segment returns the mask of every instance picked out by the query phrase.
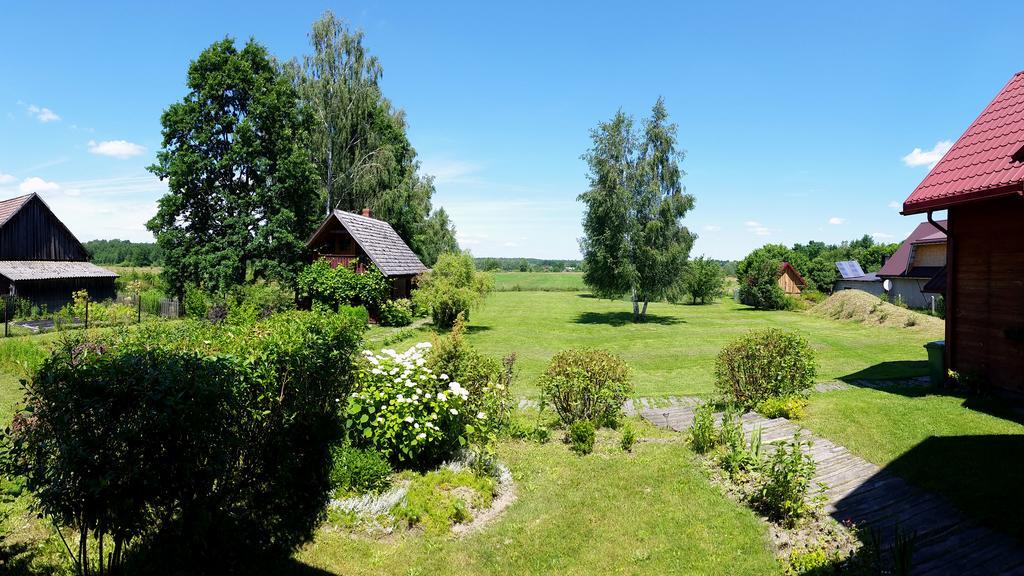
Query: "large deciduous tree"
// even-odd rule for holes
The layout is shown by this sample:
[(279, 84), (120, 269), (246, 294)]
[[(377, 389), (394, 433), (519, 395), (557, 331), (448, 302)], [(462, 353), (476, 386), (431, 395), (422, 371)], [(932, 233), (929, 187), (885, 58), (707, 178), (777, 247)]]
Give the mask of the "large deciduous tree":
[(430, 205), (434, 189), (433, 180), (420, 174), (415, 150), (407, 139), (405, 114), (383, 96), (379, 86), (382, 68), (378, 60), (363, 46), (363, 33), (351, 30), (329, 10), (315, 23), (309, 36), (313, 53), (290, 65), (303, 105), (313, 119), (312, 135), (307, 144), (321, 178), (320, 202), (326, 214), (335, 209), (354, 211), (367, 207), (372, 209), (377, 217), (389, 222), (399, 234), (429, 266), (437, 259), (436, 248), (440, 243), (457, 251), (453, 228), (447, 220), (446, 213), (437, 218)]
[(590, 188), (578, 197), (586, 206), (583, 226), (585, 235), (580, 242), (584, 257), (585, 281), (598, 296), (613, 297), (629, 294), (633, 305), (633, 321), (645, 321), (648, 303), (665, 297), (683, 274), (695, 236), (680, 221), (694, 205), (694, 197), (684, 191), (681, 180), (683, 173), (679, 165), (685, 155), (676, 146), (676, 126), (668, 122), (668, 116), (663, 100), (659, 98), (640, 132), (634, 130), (633, 119), (620, 110), (610, 121), (601, 123), (591, 134), (593, 145), (583, 156), (589, 167)]
[(187, 78), (188, 94), (162, 114), (163, 142), (155, 164), (148, 169), (167, 183), (170, 191), (160, 200), (158, 214), (147, 223), (164, 253), (164, 270), (169, 286), (180, 295), (188, 283), (214, 290), (222, 290), (245, 281), (249, 271), (257, 278), (273, 278), (290, 284), (301, 266), (305, 240), (320, 216), (314, 211), (318, 176), (302, 143), (307, 137), (307, 124), (298, 106), (296, 90), (262, 45), (250, 40), (240, 51), (231, 38), (212, 44), (190, 65)]

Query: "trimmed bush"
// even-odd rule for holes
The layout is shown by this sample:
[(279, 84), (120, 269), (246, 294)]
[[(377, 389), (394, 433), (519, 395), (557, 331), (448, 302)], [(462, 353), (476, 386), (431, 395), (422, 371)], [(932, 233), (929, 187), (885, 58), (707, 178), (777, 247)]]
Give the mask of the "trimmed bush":
[(110, 569), (115, 570), (143, 542), (153, 564), (209, 572), (271, 556), (285, 556), (313, 536), (330, 493), (332, 462), (330, 448), (342, 434), (337, 405), (351, 387), (355, 349), (365, 326), (356, 315), (291, 312), (244, 326), (193, 321), (170, 324), (156, 323), (99, 335), (76, 333), (61, 340), (26, 385), (26, 409), (17, 414), (3, 441), (6, 474), (22, 476), (38, 501), (39, 511), (61, 526), (72, 526), (98, 540), (113, 539)]
[(631, 424), (627, 422), (622, 428), (621, 431), (620, 447), (626, 452), (631, 452), (637, 440), (637, 438), (635, 430)]
[(773, 397), (803, 394), (812, 386), (816, 371), (816, 362), (814, 353), (807, 341), (800, 335), (776, 329), (766, 329), (750, 332), (729, 344), (717, 356), (715, 370), (715, 382), (717, 390), (728, 400), (747, 408), (752, 408), (758, 403)]
[(542, 407), (552, 406), (564, 426), (580, 420), (588, 420), (596, 426), (612, 425), (620, 421), (622, 405), (633, 391), (628, 365), (619, 357), (605, 350), (571, 349), (557, 353), (551, 360), (540, 382)]
[(411, 324), (413, 320), (412, 305), (408, 299), (397, 299), (384, 302), (380, 310), (380, 324), (383, 326), (392, 326), (396, 327), (407, 326)]
[(387, 460), (379, 453), (373, 450), (360, 449), (349, 446), (339, 446), (332, 450), (333, 464), (331, 475), (332, 487), (336, 496), (351, 493), (378, 493), (390, 487), (390, 476), (393, 470)]
[(583, 455), (590, 454), (593, 450), (596, 433), (593, 422), (589, 420), (577, 420), (569, 426), (567, 438), (573, 451), (579, 455)]

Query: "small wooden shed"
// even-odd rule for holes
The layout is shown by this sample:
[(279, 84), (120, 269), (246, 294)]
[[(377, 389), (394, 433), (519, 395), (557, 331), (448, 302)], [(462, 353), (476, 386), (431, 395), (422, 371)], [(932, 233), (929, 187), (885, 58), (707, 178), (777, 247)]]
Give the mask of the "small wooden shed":
[[(1024, 236), (1021, 232), (1021, 223), (1024, 219), (1024, 72), (1017, 72), (905, 201), (902, 213), (906, 215), (926, 213), (929, 221), (946, 234), (945, 258), (946, 326), (946, 363), (949, 368), (1002, 395), (1024, 398)], [(945, 225), (933, 219), (933, 211), (948, 210)]]
[(54, 310), (71, 301), (73, 292), (85, 289), (93, 300), (114, 299), (117, 274), (88, 262), (89, 255), (85, 248), (36, 193), (0, 201), (0, 295), (24, 298), (39, 306)]
[(371, 264), (392, 281), (392, 298), (410, 298), (414, 277), (428, 270), (388, 222), (373, 218), (370, 209), (364, 209), (361, 215), (335, 209), (309, 240), (307, 245), (316, 258), (323, 258), (329, 261), (332, 267), (352, 265), (360, 274)]
[(778, 284), (787, 295), (799, 295), (806, 285), (805, 281), (795, 268), (789, 262), (782, 262), (779, 267), (779, 271)]

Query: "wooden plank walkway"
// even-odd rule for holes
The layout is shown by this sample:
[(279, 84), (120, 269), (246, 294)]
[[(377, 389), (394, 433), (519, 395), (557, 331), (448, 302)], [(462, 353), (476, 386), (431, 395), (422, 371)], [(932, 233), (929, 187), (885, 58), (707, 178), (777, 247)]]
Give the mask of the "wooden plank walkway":
[[(811, 452), (817, 464), (816, 482), (826, 483), (826, 512), (840, 522), (849, 520), (860, 526), (879, 531), (885, 546), (897, 525), (902, 533), (916, 533), (913, 574), (925, 576), (954, 575), (1024, 575), (1024, 546), (1012, 537), (985, 527), (970, 519), (949, 502), (936, 494), (923, 490), (853, 454), (844, 447), (817, 436), (783, 418), (769, 419), (751, 411), (742, 417), (743, 427), (748, 436), (760, 426), (764, 443), (791, 438), (800, 429), (802, 438), (813, 441)], [(682, 432), (689, 429), (698, 401), (665, 407), (640, 408), (639, 414), (656, 426)]]

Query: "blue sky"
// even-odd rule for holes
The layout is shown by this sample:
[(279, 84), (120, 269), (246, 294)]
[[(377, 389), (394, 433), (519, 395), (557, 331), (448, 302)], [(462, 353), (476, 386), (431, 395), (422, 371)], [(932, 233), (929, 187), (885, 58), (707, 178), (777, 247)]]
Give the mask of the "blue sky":
[(620, 108), (640, 118), (663, 95), (687, 153), (685, 185), (698, 201), (685, 223), (700, 235), (694, 253), (734, 259), (767, 242), (837, 241), (869, 234), (893, 242), (910, 231), (920, 217), (901, 217), (896, 208), (926, 173), (937, 145), (956, 139), (1014, 72), (1024, 68), (1019, 33), (1024, 3), (912, 2), (651, 3), (485, 2), (207, 3), (180, 1), (168, 3), (5, 2), (0, 13), (0, 198), (38, 190), (80, 238), (152, 239), (144, 227), (165, 187), (145, 171), (160, 143), (159, 113), (183, 96), (186, 67), (204, 47), (228, 34), (242, 41), (253, 36), (283, 60), (306, 52), (310, 24), (327, 8), (366, 32), (366, 45), (383, 61), (385, 94), (407, 112), (411, 138), (426, 171), (436, 176), (436, 202), (452, 214), (462, 246), (481, 256), (577, 257), (582, 208), (574, 199), (586, 186), (586, 167), (579, 158), (589, 145), (588, 130)]

